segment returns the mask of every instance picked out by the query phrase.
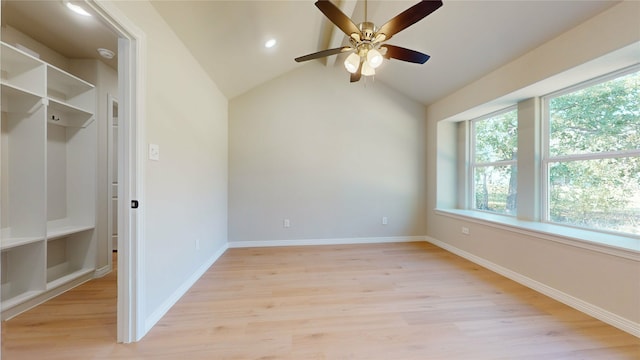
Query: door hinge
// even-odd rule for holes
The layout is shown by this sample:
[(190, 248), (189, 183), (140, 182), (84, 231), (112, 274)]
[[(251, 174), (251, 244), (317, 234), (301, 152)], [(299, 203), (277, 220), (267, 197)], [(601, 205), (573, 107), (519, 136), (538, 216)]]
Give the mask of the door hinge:
[(139, 207), (139, 203), (138, 200), (131, 200), (131, 208), (136, 209)]

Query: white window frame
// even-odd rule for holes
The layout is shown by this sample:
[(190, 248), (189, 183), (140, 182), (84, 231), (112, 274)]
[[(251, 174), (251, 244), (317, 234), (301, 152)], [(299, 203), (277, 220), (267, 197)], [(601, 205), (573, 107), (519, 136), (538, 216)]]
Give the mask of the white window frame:
[(476, 200), (475, 185), (475, 170), (477, 167), (500, 166), (510, 166), (515, 165), (517, 168), (517, 159), (505, 160), (501, 160), (493, 162), (485, 162), (477, 163), (475, 155), (476, 143), (475, 124), (480, 121), (486, 120), (490, 118), (510, 112), (515, 111), (517, 117), (517, 104), (515, 104), (470, 120), (469, 133), (469, 146), (468, 150), (469, 164), (469, 169), (467, 181), (467, 190), (470, 195), (468, 200), (467, 207), (470, 210), (500, 215), (512, 217), (516, 217), (518, 213), (511, 214), (479, 209), (475, 207)]
[(640, 149), (636, 149), (620, 151), (610, 151), (594, 153), (554, 156), (550, 155), (549, 103), (550, 99), (574, 92), (636, 72), (640, 71), (640, 65), (636, 65), (609, 73), (568, 87), (548, 94), (541, 97), (541, 133), (542, 137), (540, 153), (541, 155), (540, 184), (541, 188), (540, 205), (540, 221), (545, 223), (598, 232), (620, 235), (637, 238), (638, 236), (632, 234), (597, 228), (583, 227), (575, 225), (555, 222), (550, 220), (549, 166), (552, 164), (564, 162), (594, 160), (640, 156)]

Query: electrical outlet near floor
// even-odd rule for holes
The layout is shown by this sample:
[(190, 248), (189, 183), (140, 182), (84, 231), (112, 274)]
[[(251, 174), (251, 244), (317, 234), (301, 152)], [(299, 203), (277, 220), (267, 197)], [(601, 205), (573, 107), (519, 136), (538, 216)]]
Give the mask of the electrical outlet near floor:
[(463, 233), (461, 234), (468, 235), (470, 234), (470, 231), (468, 227), (462, 227), (461, 232)]
[(283, 227), (285, 228), (289, 228), (290, 226), (290, 220), (288, 219), (284, 219), (283, 222)]

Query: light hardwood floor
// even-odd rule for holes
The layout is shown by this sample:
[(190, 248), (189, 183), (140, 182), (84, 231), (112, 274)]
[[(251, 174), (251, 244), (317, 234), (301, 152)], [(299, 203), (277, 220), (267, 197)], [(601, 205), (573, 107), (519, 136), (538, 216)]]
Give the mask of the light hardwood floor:
[(427, 243), (229, 249), (140, 343), (125, 345), (115, 343), (115, 274), (88, 283), (2, 325), (2, 359), (368, 359), (640, 359), (639, 339)]

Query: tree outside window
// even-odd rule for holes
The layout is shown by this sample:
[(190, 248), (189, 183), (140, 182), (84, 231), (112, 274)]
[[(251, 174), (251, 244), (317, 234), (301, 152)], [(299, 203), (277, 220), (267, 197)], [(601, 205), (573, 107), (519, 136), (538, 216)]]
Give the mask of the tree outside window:
[(545, 98), (547, 138), (546, 155), (547, 221), (589, 228), (640, 235), (640, 71), (636, 70), (589, 84)]
[(515, 215), (517, 202), (517, 108), (510, 108), (472, 121), (472, 137), (473, 141), (471, 163), (473, 178), (473, 209), (494, 212), (509, 215)]

